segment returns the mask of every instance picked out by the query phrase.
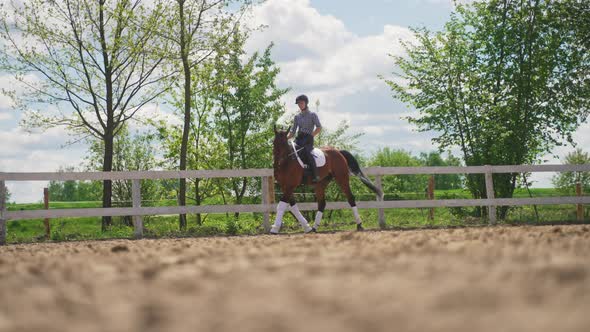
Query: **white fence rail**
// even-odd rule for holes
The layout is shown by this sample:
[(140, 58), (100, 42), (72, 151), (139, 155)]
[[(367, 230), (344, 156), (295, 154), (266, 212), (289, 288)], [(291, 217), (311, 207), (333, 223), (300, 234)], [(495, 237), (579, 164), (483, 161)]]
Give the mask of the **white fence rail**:
[[(273, 169), (248, 169), (244, 170), (220, 170), (99, 172), (20, 173), (0, 172), (0, 244), (4, 244), (6, 237), (6, 222), (12, 220), (70, 217), (134, 216), (135, 237), (143, 236), (143, 222), (140, 216), (149, 215), (161, 215), (197, 213), (239, 213), (253, 212), (264, 213), (264, 228), (269, 229), (270, 213), (274, 212), (275, 207), (269, 194), (272, 190), (270, 183), (273, 173)], [(590, 164), (583, 165), (521, 165), (499, 166), (437, 167), (370, 167), (363, 170), (366, 175), (376, 176), (376, 186), (381, 187), (382, 177), (392, 175), (476, 174), (485, 174), (487, 199), (408, 200), (402, 201), (362, 201), (357, 203), (359, 208), (370, 209), (379, 209), (379, 223), (381, 227), (385, 226), (383, 210), (387, 208), (421, 208), (487, 206), (490, 208), (490, 223), (495, 223), (496, 214), (495, 210), (496, 206), (546, 205), (557, 204), (590, 204), (590, 196), (553, 197), (537, 198), (494, 198), (493, 173), (563, 172), (590, 172)], [(132, 190), (133, 208), (101, 208), (7, 211), (6, 204), (5, 181), (25, 181), (110, 180), (132, 180)], [(237, 177), (262, 177), (262, 204), (218, 205), (158, 207), (141, 207), (141, 180), (192, 178), (234, 178)], [(328, 202), (326, 209), (345, 209), (349, 207), (347, 202)], [(314, 210), (318, 206), (314, 203), (299, 204), (301, 210)]]

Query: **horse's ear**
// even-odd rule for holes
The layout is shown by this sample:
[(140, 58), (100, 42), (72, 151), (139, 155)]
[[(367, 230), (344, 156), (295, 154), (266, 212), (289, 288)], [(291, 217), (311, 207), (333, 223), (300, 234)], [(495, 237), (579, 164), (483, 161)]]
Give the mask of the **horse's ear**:
[(277, 131), (276, 124), (274, 124), (273, 127), (274, 132), (276, 135)]

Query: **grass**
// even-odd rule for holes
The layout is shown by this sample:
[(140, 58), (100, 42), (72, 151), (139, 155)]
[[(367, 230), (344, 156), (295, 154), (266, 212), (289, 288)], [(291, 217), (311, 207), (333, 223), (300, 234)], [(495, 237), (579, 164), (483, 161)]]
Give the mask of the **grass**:
[[(180, 232), (178, 228), (178, 216), (144, 216), (145, 236), (151, 238), (172, 237), (221, 236), (262, 234), (264, 230), (262, 226), (263, 215), (259, 213), (242, 213), (237, 221), (233, 215), (219, 214), (202, 215), (203, 220), (202, 224), (197, 224), (195, 215), (188, 215), (187, 231)], [(471, 217), (474, 208), (436, 208), (434, 220), (428, 220), (428, 209), (407, 209), (385, 209), (386, 226), (392, 228), (456, 227), (487, 224), (486, 219)], [(133, 238), (133, 228), (126, 225), (121, 217), (113, 217), (113, 225), (109, 230), (101, 232), (101, 217), (91, 217), (87, 218), (60, 218), (50, 220), (52, 241), (92, 240), (126, 238)], [(576, 211), (574, 205), (547, 205), (537, 207), (539, 220), (533, 206), (514, 207), (510, 210), (506, 219), (500, 222), (504, 224), (523, 224), (568, 223), (576, 222)], [(8, 221), (7, 226), (7, 243), (24, 243), (45, 241), (43, 220), (39, 219), (31, 220)], [(326, 211), (320, 231), (338, 231), (355, 229), (351, 210), (341, 211)], [(100, 207), (102, 202), (50, 202), (50, 209), (88, 208)], [(373, 209), (360, 211), (366, 228), (378, 228), (378, 211)], [(282, 232), (301, 232), (301, 227), (291, 215), (286, 214)], [(436, 197), (470, 198), (469, 192), (463, 190), (436, 191)], [(44, 209), (41, 203), (33, 204), (8, 204), (8, 211)], [(561, 194), (552, 189), (532, 189), (533, 197), (543, 197), (557, 196)], [(145, 202), (142, 206), (173, 206), (177, 203), (173, 200), (157, 202)], [(528, 197), (528, 192), (521, 190), (515, 193), (515, 197)], [(315, 211), (303, 213), (309, 221), (313, 221)], [(589, 222), (590, 207), (585, 207), (585, 222)], [(418, 194), (401, 195), (405, 200)], [(372, 199), (361, 195), (360, 199)]]

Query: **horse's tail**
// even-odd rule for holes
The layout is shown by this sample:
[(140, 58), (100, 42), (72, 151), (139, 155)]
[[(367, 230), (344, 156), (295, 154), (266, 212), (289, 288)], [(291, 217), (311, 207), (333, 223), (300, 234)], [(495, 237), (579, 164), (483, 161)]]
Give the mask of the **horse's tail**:
[(356, 158), (349, 152), (345, 150), (338, 151), (344, 156), (348, 164), (350, 172), (354, 175), (358, 177), (366, 186), (374, 192), (381, 198), (383, 198), (383, 192), (372, 183), (371, 180), (364, 175)]

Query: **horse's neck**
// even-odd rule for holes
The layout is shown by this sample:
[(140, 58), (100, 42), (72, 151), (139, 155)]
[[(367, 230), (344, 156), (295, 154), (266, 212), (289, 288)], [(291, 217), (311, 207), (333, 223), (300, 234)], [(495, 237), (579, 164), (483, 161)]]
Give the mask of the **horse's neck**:
[(283, 150), (282, 148), (282, 153), (278, 153), (280, 154), (274, 156), (274, 160), (273, 167), (278, 170), (278, 168), (284, 168), (288, 164), (290, 155), (292, 152), (292, 145), (287, 142)]

